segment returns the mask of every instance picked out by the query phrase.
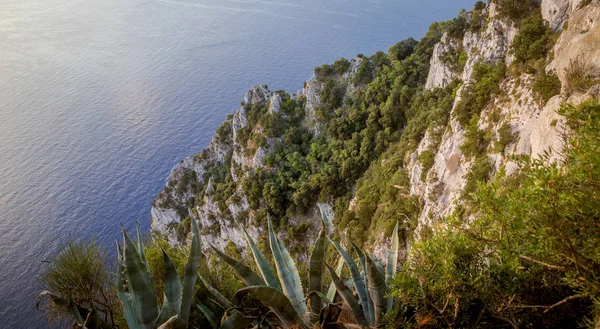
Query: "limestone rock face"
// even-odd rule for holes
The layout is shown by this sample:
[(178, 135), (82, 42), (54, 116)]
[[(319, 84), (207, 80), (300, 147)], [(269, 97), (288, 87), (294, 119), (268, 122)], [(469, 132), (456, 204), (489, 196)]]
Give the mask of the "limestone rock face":
[[(257, 220), (241, 187), (241, 182), (256, 169), (278, 170), (267, 166), (265, 160), (280, 138), (265, 138), (266, 142), (253, 148), (249, 139), (246, 145), (239, 145), (240, 133), (252, 132), (259, 135), (262, 131), (260, 124), (249, 128), (247, 106), (242, 106), (227, 120), (202, 153), (187, 158), (173, 168), (162, 191), (152, 206), (152, 229), (174, 244), (182, 242), (182, 237), (178, 236), (176, 227), (187, 215), (186, 205), (193, 201), (201, 205), (196, 208), (202, 228), (202, 244), (205, 249), (211, 244), (221, 249), (230, 241), (240, 248), (246, 246), (242, 233), (233, 219), (244, 214), (249, 234), (256, 238), (264, 233), (258, 227)], [(562, 93), (543, 104), (532, 90), (534, 76), (523, 74), (519, 77), (505, 79), (500, 86), (501, 92), (481, 113), (478, 128), (488, 133), (492, 140), (486, 156), (493, 168), (492, 175), (504, 169), (507, 175), (513, 175), (520, 169), (518, 164), (511, 161), (513, 156), (545, 157), (545, 162), (558, 163), (562, 161), (563, 137), (567, 132), (564, 118), (556, 112), (564, 102), (578, 102), (590, 97), (598, 97), (600, 90), (592, 91), (585, 95)], [(460, 147), (465, 143), (465, 128), (452, 118), (446, 126), (428, 130), (414, 152), (405, 160), (410, 182), (410, 193), (418, 197), (423, 207), (419, 217), (415, 238), (419, 238), (420, 229), (434, 224), (442, 217), (450, 215), (461, 202), (461, 197), (473, 160), (465, 157)], [(470, 81), (476, 63), (511, 63), (510, 46), (518, 31), (514, 24), (498, 17), (495, 5), (491, 3), (481, 14), (487, 17), (485, 28), (480, 31), (467, 31), (461, 42), (446, 35), (434, 48), (426, 89), (432, 89), (445, 86), (454, 79), (461, 79), (464, 85), (458, 90), (453, 113), (465, 87)], [(568, 28), (562, 32), (554, 50), (554, 60), (547, 66), (546, 71), (556, 71), (564, 88), (568, 83), (566, 72), (571, 64), (577, 60), (590, 69), (600, 70), (600, 5), (597, 1), (579, 9), (581, 0), (542, 0), (542, 15), (555, 30), (560, 31), (568, 19)], [(323, 134), (324, 128), (317, 118), (317, 109), (321, 104), (322, 81), (316, 71), (296, 95), (304, 100), (305, 115), (301, 125), (315, 134)], [(238, 184), (226, 203), (227, 210), (221, 209), (213, 198), (214, 188), (211, 179), (205, 185), (201, 179), (215, 164), (223, 164), (230, 160), (231, 178)], [(304, 214), (298, 214), (290, 218), (290, 225), (309, 224), (300, 242), (307, 245), (313, 241), (321, 227), (319, 206), (333, 219), (332, 203), (319, 203)], [(268, 113), (279, 113), (283, 96), (258, 84), (244, 95), (244, 105), (262, 104)], [(352, 59), (348, 72), (337, 73), (333, 78), (336, 83), (343, 83), (346, 87), (346, 98), (361, 86), (355, 85), (354, 78), (365, 58)], [(469, 56), (462, 72), (454, 72), (449, 64), (444, 62), (444, 54), (462, 50)], [(386, 236), (374, 237), (375, 255), (382, 260), (390, 241)], [(503, 149), (493, 146), (499, 138), (501, 128), (509, 127), (510, 139)], [(433, 153), (433, 166), (424, 168), (419, 159), (425, 151)], [(359, 202), (355, 196), (350, 203), (350, 210)], [(308, 252), (300, 254), (301, 261), (307, 261)], [(344, 237), (346, 232), (338, 232)]]
[(443, 55), (452, 52), (457, 51), (459, 45), (457, 44), (456, 40), (449, 37), (446, 32), (439, 43), (435, 45), (430, 65), (430, 69), (425, 88), (430, 90), (436, 88), (442, 88), (446, 86), (457, 77), (457, 75), (448, 63), (443, 62)]

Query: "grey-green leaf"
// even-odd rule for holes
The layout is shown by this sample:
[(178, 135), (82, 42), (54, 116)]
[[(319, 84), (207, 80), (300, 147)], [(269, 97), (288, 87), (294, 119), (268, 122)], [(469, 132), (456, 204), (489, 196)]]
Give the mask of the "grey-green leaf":
[(239, 261), (232, 258), (222, 252), (215, 247), (211, 246), (218, 256), (231, 266), (239, 279), (243, 281), (247, 286), (256, 286), (265, 285), (265, 283), (261, 277), (250, 268)]
[(226, 316), (221, 324), (220, 329), (245, 329), (252, 324), (252, 320), (244, 316), (238, 311), (235, 309), (231, 309), (226, 311)]
[(305, 314), (298, 314), (291, 302), (283, 293), (270, 287), (262, 286), (254, 286), (241, 289), (236, 293), (236, 297), (233, 299), (240, 300), (246, 294), (259, 301), (275, 313), (280, 320), (282, 325), (286, 328), (296, 326), (305, 327), (301, 316)]
[(149, 272), (149, 267), (145, 253), (142, 235), (139, 227), (139, 223), (140, 222), (136, 221), (137, 242), (138, 253), (140, 254), (140, 257), (142, 261), (146, 267)]
[(326, 264), (326, 267), (338, 292), (351, 309), (355, 317), (359, 324), (363, 326), (367, 326), (369, 325), (362, 308), (361, 307), (351, 291), (343, 282), (331, 267)]
[(181, 307), (181, 311), (179, 314), (179, 318), (187, 325), (192, 303), (194, 292), (194, 287), (197, 280), (198, 266), (199, 268), (201, 253), (200, 236), (197, 224), (197, 220), (193, 214), (194, 213), (190, 210), (192, 233), (193, 233), (190, 254), (186, 266), (183, 279), (183, 285)]
[(282, 289), (280, 284), (268, 261), (260, 251), (258, 247), (247, 231), (243, 227), (243, 232), (250, 247), (254, 258), (262, 277), (267, 284), (269, 286), (281, 291)]
[(287, 296), (298, 313), (298, 314), (302, 314), (306, 313), (306, 304), (300, 279), (298, 270), (289, 253), (287, 250), (276, 237), (273, 228), (272, 222), (270, 218), (268, 218), (269, 237), (270, 243), (276, 266), (278, 276), (282, 286), (283, 293)]
[(332, 239), (329, 239), (332, 243), (344, 259), (344, 260), (350, 271), (359, 300), (364, 311), (368, 313), (368, 308), (369, 302), (366, 289), (365, 284), (361, 276), (357, 266), (354, 260), (337, 242)]
[(386, 304), (385, 295), (386, 291), (385, 278), (379, 270), (374, 260), (366, 254), (366, 259), (368, 283), (368, 287), (371, 298), (373, 302), (375, 322), (379, 324), (386, 309)]
[[(358, 257), (361, 264), (362, 270), (362, 275), (364, 282), (364, 286), (368, 288), (368, 278), (366, 274), (366, 267), (365, 252), (353, 242), (351, 240), (351, 244)], [(369, 294), (367, 294), (367, 299), (368, 303), (367, 306), (366, 315), (370, 323), (374, 323), (375, 321), (374, 315), (373, 304)]]
[(118, 265), (116, 282), (117, 288), (117, 294), (123, 305), (123, 314), (126, 321), (130, 329), (141, 329), (138, 323), (133, 310), (133, 306), (131, 300), (129, 296), (125, 291), (124, 283), (123, 279), (124, 273), (123, 254), (122, 250), (120, 246), (117, 241)]
[(125, 271), (125, 276), (133, 310), (138, 323), (143, 328), (152, 329), (158, 316), (158, 309), (156, 292), (149, 272), (141, 259), (136, 247), (123, 228), (124, 243), (123, 254), (123, 260)]
[(211, 325), (214, 329), (219, 328), (219, 324), (220, 322), (215, 314), (212, 310), (202, 303), (198, 301), (197, 304), (198, 309), (199, 309), (210, 323)]
[(165, 280), (164, 296), (165, 296), (164, 302), (162, 306), (158, 322), (158, 324), (165, 322), (175, 314), (179, 314), (181, 310), (182, 294), (182, 286), (179, 275), (176, 270), (174, 265), (166, 252), (162, 249), (164, 263), (166, 271)]
[[(323, 271), (325, 269), (323, 268), (327, 246), (327, 234), (326, 229), (324, 226), (314, 244), (314, 245), (310, 260), (309, 273), (309, 287), (310, 291), (315, 291), (322, 292)], [(321, 298), (317, 295), (313, 295), (310, 299), (311, 311), (318, 314), (322, 308)]]
[[(329, 300), (334, 301), (335, 297), (335, 293), (337, 292), (335, 285), (332, 281), (331, 283), (326, 296)], [(337, 262), (335, 273), (339, 276), (340, 276), (343, 269), (344, 261), (343, 257), (341, 256), (340, 256)]]
[(211, 294), (216, 297), (219, 304), (223, 307), (227, 309), (233, 307), (233, 304), (216, 289), (199, 273), (198, 275), (200, 279), (203, 283), (204, 285)]
[[(390, 286), (390, 283), (397, 270), (397, 265), (399, 245), (398, 227), (398, 223), (396, 223), (392, 236), (391, 246), (387, 253), (387, 259), (385, 280), (386, 286), (389, 290)], [(387, 297), (387, 311), (391, 310), (393, 306), (393, 297)]]

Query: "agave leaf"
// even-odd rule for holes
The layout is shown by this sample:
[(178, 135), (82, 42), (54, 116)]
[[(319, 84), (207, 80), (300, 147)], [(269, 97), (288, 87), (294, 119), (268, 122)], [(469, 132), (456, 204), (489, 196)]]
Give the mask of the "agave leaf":
[(142, 261), (138, 252), (135, 246), (123, 228), (124, 245), (123, 252), (123, 260), (125, 271), (124, 271), (131, 302), (136, 319), (141, 328), (153, 328), (155, 322), (158, 317), (158, 309), (156, 292), (150, 274), (145, 265)]
[(351, 291), (343, 282), (335, 272), (329, 265), (325, 264), (328, 271), (337, 290), (348, 305), (351, 309), (358, 323), (364, 326), (368, 326), (369, 325), (364, 313), (356, 299)]
[(288, 297), (298, 314), (306, 314), (306, 304), (300, 279), (298, 270), (289, 253), (276, 237), (273, 228), (272, 222), (269, 216), (268, 220), (269, 238), (272, 251), (275, 261), (278, 276), (280, 280), (283, 289), (283, 293)]
[(139, 226), (139, 222), (137, 220), (136, 223), (137, 243), (137, 249), (139, 254), (142, 261), (145, 265), (149, 272), (149, 267), (145, 253), (144, 248), (142, 236)]
[(375, 264), (377, 269), (382, 277), (385, 277), (385, 272), (383, 267), (381, 263), (378, 259), (377, 260), (375, 256), (372, 252), (370, 255), (372, 260), (373, 260)]
[(173, 263), (167, 253), (163, 249), (162, 251), (166, 272), (164, 294), (164, 300), (157, 324), (165, 322), (175, 314), (179, 314), (181, 310), (182, 292), (182, 285), (178, 274)]
[(213, 328), (214, 329), (219, 328), (219, 324), (220, 322), (215, 314), (212, 310), (202, 303), (198, 301), (197, 302), (197, 306), (198, 308), (203, 314), (210, 323)]
[(219, 250), (215, 247), (211, 245), (212, 249), (216, 252), (218, 256), (231, 266), (238, 277), (241, 280), (248, 286), (258, 286), (265, 285), (265, 283), (261, 277), (250, 268), (239, 261), (230, 257)]
[(46, 297), (50, 298), (50, 301), (55, 304), (59, 306), (64, 306), (62, 307), (68, 306), (69, 302), (65, 299), (47, 290), (43, 290), (38, 296), (36, 304), (36, 308), (37, 310), (41, 310), (39, 306), (44, 298), (45, 299)]
[[(335, 299), (335, 295), (337, 291), (334, 283), (332, 281), (331, 283), (326, 296), (329, 300), (333, 301)], [(344, 261), (343, 257), (341, 256), (340, 256), (337, 262), (335, 273), (339, 276), (340, 276), (343, 269)]]
[(221, 324), (219, 328), (222, 329), (245, 329), (252, 324), (253, 320), (244, 316), (239, 312), (235, 309), (226, 310), (226, 314), (223, 318)]
[(321, 326), (321, 328), (326, 328), (327, 325), (331, 323), (336, 323), (340, 314), (342, 310), (342, 304), (340, 303), (333, 304), (329, 303), (324, 307), (321, 310), (319, 314), (319, 323)]
[[(307, 299), (311, 297), (316, 296), (320, 298), (325, 304), (329, 304), (333, 303), (331, 301), (326, 295), (319, 291), (312, 291), (307, 295)], [(335, 289), (335, 286), (334, 287)]]
[(191, 210), (190, 209), (191, 223), (193, 236), (191, 245), (190, 254), (185, 269), (183, 281), (183, 285), (181, 305), (181, 310), (179, 314), (179, 319), (187, 326), (189, 316), (191, 308), (194, 291), (194, 287), (197, 280), (198, 268), (199, 267), (201, 254), (200, 237), (196, 219)]
[(380, 322), (384, 313), (386, 309), (386, 304), (385, 295), (386, 291), (385, 278), (383, 274), (379, 270), (375, 262), (371, 257), (367, 256), (366, 259), (368, 283), (368, 287), (371, 298), (373, 302), (374, 311), (374, 315), (376, 323)]
[(276, 314), (282, 325), (286, 328), (297, 326), (304, 327), (305, 325), (302, 318), (303, 314), (299, 314), (293, 306), (289, 298), (287, 297), (281, 292), (270, 287), (262, 286), (252, 286), (239, 290), (233, 300), (241, 301), (246, 294), (259, 301)]
[(124, 273), (123, 260), (123, 253), (121, 247), (117, 241), (118, 267), (116, 275), (117, 294), (123, 305), (123, 314), (126, 321), (130, 329), (139, 329), (141, 328), (138, 323), (135, 316), (132, 303), (129, 295), (125, 292), (125, 288), (123, 280)]
[[(323, 227), (314, 245), (310, 260), (309, 273), (309, 289), (312, 291), (316, 291), (320, 292), (322, 290), (323, 272), (323, 267), (327, 246), (327, 237), (326, 228)], [(318, 314), (322, 308), (321, 298), (317, 295), (313, 295), (310, 299), (311, 311)]]
[(111, 329), (112, 327), (102, 320), (100, 318), (96, 309), (92, 307), (92, 310), (88, 315), (86, 319), (84, 324), (84, 328), (89, 329)]
[[(397, 270), (397, 264), (399, 244), (398, 227), (398, 223), (396, 223), (392, 236), (392, 240), (390, 248), (387, 253), (387, 260), (385, 280), (386, 286), (389, 290), (390, 286), (390, 283)], [(387, 297), (387, 311), (391, 310), (393, 306), (393, 297)]]
[(336, 242), (332, 239), (329, 239), (332, 243), (344, 259), (344, 260), (350, 271), (359, 300), (365, 313), (368, 313), (368, 307), (369, 303), (367, 295), (367, 290), (364, 282), (361, 276), (357, 266), (353, 258)]
[(204, 285), (211, 294), (217, 298), (218, 304), (219, 304), (228, 309), (229, 308), (233, 307), (233, 304), (216, 289), (199, 273), (198, 275), (200, 279), (203, 283)]
[(186, 322), (181, 319), (179, 315), (174, 315), (159, 327), (156, 329), (186, 329), (187, 327)]
[(323, 207), (320, 206), (319, 208), (321, 215), (321, 219), (323, 226), (323, 228), (327, 231), (325, 232), (329, 232), (330, 227), (331, 223), (327, 217)]
[(281, 286), (268, 261), (260, 251), (258, 247), (254, 241), (243, 227), (243, 232), (250, 247), (254, 258), (256, 263), (263, 278), (267, 285), (276, 289), (280, 291), (282, 290)]
[[(358, 256), (362, 269), (362, 275), (364, 282), (365, 288), (366, 286), (368, 290), (368, 278), (366, 274), (366, 267), (365, 252), (353, 242), (350, 241), (353, 248)], [(375, 322), (374, 316), (373, 303), (371, 299), (369, 294), (367, 292), (367, 308), (365, 312), (368, 319), (371, 324)]]

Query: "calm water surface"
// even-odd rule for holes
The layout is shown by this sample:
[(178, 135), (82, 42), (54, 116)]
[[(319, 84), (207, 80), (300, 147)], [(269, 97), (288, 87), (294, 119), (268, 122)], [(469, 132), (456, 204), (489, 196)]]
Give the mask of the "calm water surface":
[(201, 151), (221, 122), (238, 107), (245, 91), (257, 83), (266, 83), (272, 88), (295, 92), (310, 75), (315, 66), (360, 53), (371, 54), (409, 36), (421, 37), (431, 22), (453, 17), (462, 7), (471, 7), (475, 0), (238, 0), (0, 0), (0, 328), (46, 328), (43, 316), (35, 310), (35, 298), (39, 291), (35, 279), (45, 265), (41, 261), (53, 257), (70, 238), (96, 238), (112, 252), (114, 240), (119, 238), (120, 223), (130, 230), (138, 218), (147, 229), (151, 202), (160, 190), (172, 166), (187, 155)]

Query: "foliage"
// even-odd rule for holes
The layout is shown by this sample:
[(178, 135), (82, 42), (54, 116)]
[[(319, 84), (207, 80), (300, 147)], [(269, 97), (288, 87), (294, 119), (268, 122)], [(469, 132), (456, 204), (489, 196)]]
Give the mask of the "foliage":
[(500, 83), (503, 79), (505, 75), (505, 63), (489, 64), (479, 63), (474, 65), (471, 81), (465, 85), (461, 94), (461, 98), (456, 107), (453, 114), (456, 120), (464, 126), (468, 124), (473, 116), (480, 113), (484, 108), (500, 91)]
[(592, 64), (590, 64), (581, 58), (579, 58), (570, 61), (569, 66), (565, 69), (565, 73), (567, 82), (567, 87), (570, 92), (574, 91), (584, 93), (590, 90), (591, 87), (600, 83), (600, 70)]
[(424, 325), (435, 327), (451, 327), (472, 328), (506, 326), (519, 327), (574, 328), (585, 324), (585, 318), (596, 323), (600, 314), (599, 304), (600, 290), (597, 279), (600, 266), (597, 255), (600, 251), (598, 210), (600, 206), (600, 104), (596, 101), (588, 101), (576, 107), (566, 106), (561, 110), (573, 132), (568, 142), (564, 167), (547, 164), (547, 158), (522, 162), (522, 172), (507, 178), (501, 171), (491, 183), (478, 185), (472, 196), (472, 207), (477, 210), (467, 224), (459, 211), (436, 226), (428, 238), (417, 242), (411, 251), (410, 261), (404, 264), (393, 283), (393, 294), (401, 303), (389, 317), (398, 322), (393, 327)]
[(527, 16), (531, 12), (535, 10), (533, 9), (539, 8), (539, 2), (535, 0), (494, 0), (497, 5), (499, 16), (503, 18), (509, 19), (518, 23)]
[(200, 239), (195, 217), (191, 211), (193, 236), (190, 253), (185, 269), (182, 283), (174, 264), (168, 254), (163, 250), (165, 273), (164, 295), (162, 306), (160, 308), (150, 268), (146, 256), (141, 236), (138, 228), (138, 243), (134, 244), (123, 228), (123, 247), (117, 245), (118, 253), (117, 292), (123, 306), (123, 313), (130, 329), (141, 328), (187, 328), (188, 324), (200, 260)]
[(523, 64), (531, 67), (532, 62), (539, 59), (545, 59), (556, 40), (556, 35), (553, 33), (548, 24), (542, 17), (541, 13), (538, 9), (524, 19), (519, 26), (519, 32), (515, 37), (511, 46), (510, 53), (514, 56), (515, 64)]
[(94, 312), (99, 317), (111, 328), (115, 328), (122, 323), (116, 292), (113, 286), (113, 282), (105, 266), (106, 261), (104, 253), (94, 241), (84, 242), (70, 241), (55, 258), (53, 258), (38, 280), (44, 291), (40, 294), (37, 307), (39, 308), (43, 299), (49, 299), (48, 303), (43, 303), (43, 310), (51, 323), (56, 324), (75, 320), (82, 325), (85, 319)]
[(537, 75), (534, 82), (532, 86), (532, 90), (539, 95), (541, 100), (542, 104), (546, 104), (552, 97), (559, 94), (561, 90), (561, 83), (557, 76), (555, 72), (546, 73), (544, 70), (542, 73)]

